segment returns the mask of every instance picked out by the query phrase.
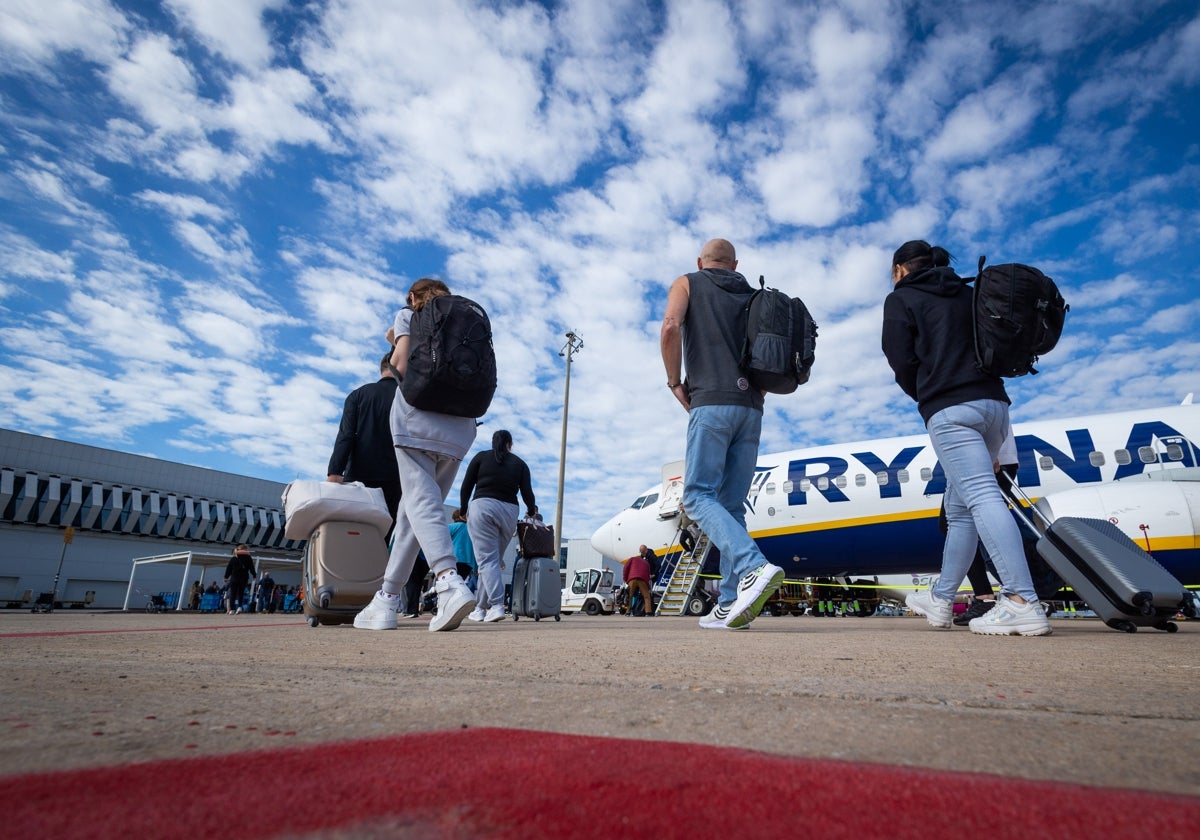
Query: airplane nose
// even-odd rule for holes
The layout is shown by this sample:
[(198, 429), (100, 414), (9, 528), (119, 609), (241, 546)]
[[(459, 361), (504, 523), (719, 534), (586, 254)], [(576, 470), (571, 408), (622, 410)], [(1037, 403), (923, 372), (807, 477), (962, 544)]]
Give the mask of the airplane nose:
[(592, 547), (603, 556), (615, 560), (623, 559), (618, 556), (615, 518), (605, 523), (596, 530), (590, 540)]

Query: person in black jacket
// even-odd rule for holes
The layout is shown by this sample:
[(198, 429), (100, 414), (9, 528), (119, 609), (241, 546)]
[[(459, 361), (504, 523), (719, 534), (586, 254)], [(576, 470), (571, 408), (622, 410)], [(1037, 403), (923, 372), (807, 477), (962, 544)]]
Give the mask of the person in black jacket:
[(380, 380), (357, 388), (346, 397), (338, 432), (327, 470), (327, 480), (334, 483), (359, 482), (366, 486), (381, 489), (394, 522), (401, 492), (394, 445), (390, 425), (390, 415), (398, 386), (389, 364), (390, 351), (380, 361)]
[(469, 620), (490, 622), (504, 619), (505, 590), (502, 574), (502, 559), (515, 531), (519, 512), (517, 498), (519, 493), (527, 508), (527, 517), (537, 513), (528, 464), (512, 453), (513, 438), (508, 430), (499, 430), (493, 434), (491, 450), (478, 452), (469, 464), (461, 484), (459, 515), (466, 517), (468, 530), (475, 552), (478, 573), (477, 608), (468, 616)]
[(247, 545), (241, 544), (236, 547), (227, 565), (225, 573), (225, 581), (228, 586), (228, 615), (234, 615), (241, 612), (241, 604), (246, 587), (251, 577), (256, 577), (256, 573), (254, 563)]
[(929, 590), (913, 593), (905, 600), (910, 609), (925, 616), (932, 627), (951, 627), (954, 600), (981, 539), (1003, 586), (995, 607), (969, 624), (971, 632), (994, 635), (1047, 635), (1052, 629), (1038, 600), (1025, 558), (1020, 532), (1007, 507), (992, 468), (1010, 426), (1009, 401), (1002, 380), (979, 370), (974, 353), (972, 288), (949, 267), (950, 254), (919, 239), (903, 244), (894, 254), (892, 264), (893, 291), (885, 299), (882, 346), (899, 386), (916, 402), (947, 480), (944, 501), (948, 528), (940, 577)]

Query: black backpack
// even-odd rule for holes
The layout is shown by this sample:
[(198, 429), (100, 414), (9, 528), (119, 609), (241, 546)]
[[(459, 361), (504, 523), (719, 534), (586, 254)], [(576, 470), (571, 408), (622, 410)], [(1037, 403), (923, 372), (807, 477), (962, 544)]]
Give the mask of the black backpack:
[(771, 393), (789, 394), (808, 381), (814, 360), (817, 326), (803, 302), (776, 289), (765, 287), (764, 277), (759, 276), (760, 289), (755, 291), (746, 307), (746, 337), (741, 368), (754, 388)]
[(1020, 264), (1006, 264), (984, 267), (986, 257), (980, 256), (973, 290), (974, 338), (977, 365), (981, 371), (995, 376), (1016, 377), (1039, 372), (1032, 366), (1041, 356), (1051, 351), (1059, 340), (1069, 308), (1053, 281), (1036, 268)]
[(497, 386), (497, 371), (489, 318), (482, 307), (467, 298), (456, 295), (441, 295), (433, 298), (412, 316), (410, 324), (410, 344), (407, 371), (399, 386), (406, 401), (415, 408), (461, 417), (477, 418), (483, 416), (489, 407)]

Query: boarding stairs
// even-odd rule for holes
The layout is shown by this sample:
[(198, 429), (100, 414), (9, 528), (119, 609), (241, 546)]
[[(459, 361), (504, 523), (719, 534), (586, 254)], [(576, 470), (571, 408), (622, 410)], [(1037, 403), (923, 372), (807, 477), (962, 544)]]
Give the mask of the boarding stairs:
[(666, 589), (656, 608), (656, 615), (678, 616), (687, 614), (687, 606), (692, 595), (702, 567), (710, 548), (710, 543), (707, 535), (701, 533), (696, 539), (692, 552), (681, 551), (676, 557), (674, 565), (669, 571), (669, 577)]

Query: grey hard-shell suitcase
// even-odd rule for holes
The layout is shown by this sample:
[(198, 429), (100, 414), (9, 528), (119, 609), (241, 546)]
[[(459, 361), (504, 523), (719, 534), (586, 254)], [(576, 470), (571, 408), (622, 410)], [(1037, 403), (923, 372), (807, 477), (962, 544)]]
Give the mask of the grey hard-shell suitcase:
[(517, 557), (512, 587), (512, 613), (514, 621), (523, 616), (530, 617), (537, 621), (551, 616), (557, 621), (561, 620), (561, 578), (558, 563), (550, 557)]
[[(1170, 619), (1181, 611), (1194, 616), (1195, 610), (1185, 587), (1150, 555), (1108, 520), (1060, 516), (1051, 522), (1041, 502), (1035, 506), (1014, 482), (1012, 487), (1044, 525), (1037, 546), (1038, 553), (1109, 627), (1131, 633), (1141, 626), (1149, 626), (1169, 632), (1176, 632), (1178, 628)], [(1029, 513), (1015, 506), (1019, 514), (1032, 526)]]
[(305, 548), (303, 572), (303, 610), (311, 627), (352, 622), (358, 612), (368, 604), (380, 588), (388, 559), (388, 549), (381, 533), (374, 525), (347, 521), (329, 521), (321, 524), (312, 533)]

